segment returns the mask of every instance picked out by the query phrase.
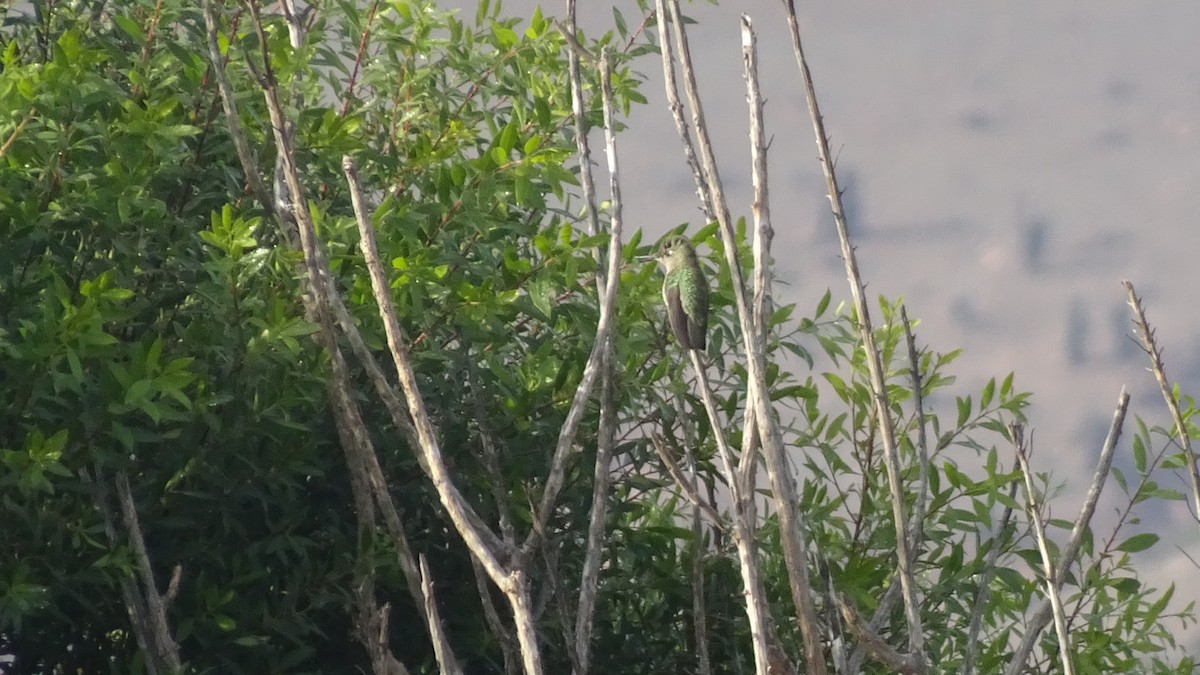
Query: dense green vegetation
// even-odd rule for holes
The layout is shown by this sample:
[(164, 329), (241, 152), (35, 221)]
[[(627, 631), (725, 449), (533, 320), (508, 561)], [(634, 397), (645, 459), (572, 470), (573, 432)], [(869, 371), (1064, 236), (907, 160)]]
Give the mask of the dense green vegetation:
[[(593, 346), (601, 312), (596, 271), (609, 237), (585, 224), (565, 37), (539, 13), (518, 21), (483, 2), (476, 17), (463, 18), (423, 1), (321, 4), (299, 22), (306, 30), (294, 48), (285, 18), (263, 13), (261, 34), (248, 4), (215, 7), (219, 55), (260, 174), (252, 180), (235, 146), (199, 8), (180, 0), (9, 7), (0, 34), (0, 643), (15, 672), (156, 672), (130, 605), (154, 604), (138, 565), (148, 560), (184, 670), (218, 673), (384, 672), (367, 655), (364, 607), (388, 608), (384, 646), (411, 672), (437, 672), (433, 647), (400, 548), (427, 558), (449, 643), (466, 673), (518, 672), (509, 608), (479, 568), (443, 505), (403, 424), (397, 424), (343, 328), (333, 335), (348, 360), (350, 389), (408, 538), (398, 543), (363, 485), (354, 443), (330, 399), (338, 385), (296, 233), (275, 173), (278, 147), (262, 88), (274, 78), (290, 125), (299, 175), (332, 282), (371, 353), (387, 362), (386, 335), (365, 266), (341, 157), (355, 158), (423, 401), (456, 486), (496, 537), (521, 543), (534, 528), (560, 434)], [(725, 494), (714, 443), (691, 371), (663, 328), (654, 266), (636, 260), (652, 249), (636, 232), (623, 248), (610, 383), (616, 435), (590, 669), (610, 673), (699, 672), (698, 605), (712, 673), (755, 670), (738, 558), (727, 530), (698, 523), (651, 439), (695, 460), (702, 497)], [(897, 304), (881, 300), (877, 331), (901, 456), (907, 508), (925, 510), (916, 552), (927, 657), (936, 673), (961, 670), (974, 608), (981, 605), (975, 672), (1001, 672), (1043, 595), (1041, 562), (1012, 467), (1012, 430), (1028, 398), (1005, 376), (971, 395), (954, 390), (953, 352), (910, 355)], [(895, 581), (897, 539), (864, 354), (851, 313), (834, 310), (830, 292), (817, 308), (780, 307), (770, 317), (768, 384), (794, 464), (819, 614), (831, 643), (822, 658), (839, 670), (854, 643), (833, 605), (833, 588), (866, 617), (884, 605), (879, 633), (898, 648), (907, 641), (903, 607), (883, 601)], [(1078, 672), (1193, 671), (1171, 634), (1189, 615), (1141, 580), (1129, 556), (1156, 543), (1153, 534), (1089, 533), (1064, 585)], [(552, 514), (525, 560), (544, 672), (569, 672), (575, 662), (576, 622), (602, 416), (599, 385), (584, 412)], [(708, 372), (734, 446), (740, 448), (747, 376), (726, 262), (715, 225), (691, 229), (714, 283)], [(764, 508), (757, 538), (775, 641), (794, 662), (804, 662), (774, 512)], [(656, 52), (656, 36), (619, 16), (613, 32), (583, 43), (592, 54), (610, 47), (617, 112), (647, 100), (630, 64)], [(1133, 439), (1138, 475), (1118, 477), (1132, 504), (1181, 496), (1152, 482), (1163, 461), (1183, 465), (1162, 431), (1142, 427)], [(1059, 647), (1053, 630), (1041, 635), (1030, 672), (1056, 672)], [(602, 126), (597, 69), (585, 61), (586, 124)], [(738, 233), (744, 267), (752, 262), (745, 226)], [(939, 417), (924, 400), (958, 401)], [(1050, 521), (1054, 536), (1072, 523)]]

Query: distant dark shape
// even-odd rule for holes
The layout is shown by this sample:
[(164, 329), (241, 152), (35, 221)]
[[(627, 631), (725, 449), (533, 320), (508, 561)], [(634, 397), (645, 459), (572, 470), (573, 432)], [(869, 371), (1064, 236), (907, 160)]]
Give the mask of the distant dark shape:
[(1023, 236), (1023, 257), (1022, 261), (1027, 272), (1034, 274), (1038, 274), (1044, 271), (1044, 265), (1049, 229), (1049, 224), (1044, 218), (1036, 217), (1027, 222)]
[(1107, 83), (1106, 90), (1106, 94), (1111, 101), (1118, 102), (1124, 102), (1131, 99), (1136, 95), (1137, 87), (1133, 81), (1122, 78), (1113, 78)]
[(1126, 129), (1120, 128), (1109, 128), (1099, 134), (1097, 138), (1097, 144), (1101, 147), (1115, 149), (1124, 148), (1130, 145), (1130, 134)]
[(950, 305), (949, 312), (950, 317), (959, 325), (965, 329), (975, 332), (981, 329), (982, 325), (982, 319), (979, 313), (976, 309), (970, 296), (964, 295), (959, 295), (953, 299)]
[(1065, 349), (1068, 362), (1071, 366), (1084, 366), (1089, 361), (1088, 344), (1091, 331), (1089, 315), (1086, 302), (1081, 298), (1077, 297), (1072, 299), (1067, 315), (1066, 322)]
[(981, 109), (975, 109), (963, 112), (959, 117), (960, 123), (967, 130), (972, 132), (986, 135), (995, 133), (998, 123), (995, 117), (989, 111)]

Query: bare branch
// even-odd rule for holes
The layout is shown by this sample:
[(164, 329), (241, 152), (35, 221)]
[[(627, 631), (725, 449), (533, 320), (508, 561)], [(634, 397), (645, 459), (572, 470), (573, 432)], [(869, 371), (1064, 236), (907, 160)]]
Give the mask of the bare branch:
[(548, 522), (564, 482), (567, 462), (573, 451), (574, 442), (583, 413), (602, 365), (604, 353), (613, 331), (616, 294), (620, 273), (623, 229), (620, 205), (619, 167), (616, 149), (614, 112), (612, 107), (609, 65), (607, 55), (601, 52), (601, 88), (604, 99), (604, 114), (606, 141), (606, 151), (610, 180), (610, 197), (613, 205), (610, 221), (608, 268), (603, 285), (598, 284), (600, 291), (600, 308), (595, 340), (579, 383), (559, 435), (542, 499), (537, 509), (534, 524), (522, 547), (523, 554), (528, 555), (541, 537)]
[(36, 107), (31, 107), (22, 120), (14, 129), (7, 140), (0, 146), (0, 158), (3, 158), (16, 139), (37, 112)]
[[(139, 648), (144, 653), (153, 655), (152, 645), (153, 641), (146, 614), (146, 606), (139, 593), (134, 579), (128, 575), (120, 575), (118, 581), (134, 635)], [(94, 470), (94, 476), (89, 476), (87, 469), (81, 469), (79, 473), (82, 479), (92, 484), (93, 500), (102, 516), (106, 535), (110, 545), (114, 547), (119, 546), (119, 535), (116, 528), (116, 517), (112, 510), (106, 476), (97, 464)], [(152, 655), (147, 661), (147, 671), (153, 675), (157, 675), (159, 667)]]
[[(509, 507), (507, 486), (502, 469), (501, 445), (491, 428), (477, 364), (468, 347), (465, 367), (467, 374), (467, 386), (470, 392), (475, 416), (474, 423), (477, 428), (481, 447), (484, 468), (489, 478), (493, 504), (496, 509), (501, 536), (506, 543), (515, 547), (516, 543), (516, 535)], [(466, 340), (460, 331), (459, 341), (466, 345)]]
[[(211, 0), (202, 0), (201, 5), (206, 27), (206, 39), (208, 54), (219, 90), (228, 130), (243, 169), (243, 174), (255, 197), (270, 214), (276, 213), (270, 193), (262, 179), (258, 158), (248, 141), (242, 126), (232, 86), (224, 67), (224, 60), (220, 53), (216, 21), (211, 8)], [(281, 231), (288, 236), (284, 239), (296, 247), (289, 232), (281, 226)]]
[[(444, 460), (436, 433), (425, 409), (406, 345), (407, 341), (396, 315), (389, 285), (384, 274), (369, 216), (366, 212), (354, 160), (346, 155), (343, 162), (360, 233), (360, 245), (384, 326), (389, 349), (416, 428), (421, 451), (429, 468), (431, 479), (442, 503), (473, 554), (477, 555), (493, 581), (503, 589), (508, 584), (508, 573), (498, 556), (511, 556), (511, 551), (485, 526), (454, 484)], [(305, 232), (310, 223), (301, 226), (302, 238), (312, 235)], [(296, 215), (299, 220), (304, 209), (296, 207)]]
[(1056, 567), (1051, 557), (1045, 534), (1045, 528), (1033, 481), (1033, 475), (1028, 456), (1028, 447), (1023, 437), (1021, 426), (1013, 422), (1009, 428), (1017, 459), (1020, 464), (1025, 486), (1027, 511), (1032, 525), (1043, 565), (1046, 595), (1051, 604), (1064, 675), (1073, 675), (1074, 671), (1070, 656), (1071, 644), (1066, 624), (1066, 620), (1056, 575)]
[(918, 466), (918, 484), (915, 495), (915, 502), (909, 528), (910, 539), (909, 548), (913, 551), (919, 551), (922, 545), (924, 533), (924, 519), (928, 501), (929, 457), (924, 408), (923, 389), (918, 351), (916, 347), (915, 337), (906, 309), (902, 304), (900, 314), (905, 333), (912, 381), (913, 403), (916, 421), (917, 439), (916, 446)]
[(691, 133), (684, 115), (684, 107), (680, 99), (676, 77), (674, 49), (667, 22), (670, 15), (665, 10), (665, 0), (656, 0), (656, 12), (659, 43), (663, 66), (665, 93), (669, 109), (675, 122), (682, 143), (686, 162), (694, 177), (698, 197), (706, 220), (711, 221), (716, 220), (716, 208), (695, 151)]
[(129, 484), (127, 474), (119, 472), (115, 479), (118, 502), (129, 541), (134, 553), (134, 557), (142, 586), (142, 596), (146, 610), (145, 621), (152, 637), (152, 658), (169, 673), (178, 672), (182, 668), (178, 647), (171, 633), (166, 614), (166, 605), (158, 590)]
[[(1014, 510), (1011, 506), (1006, 506), (993, 536), (984, 569), (980, 576), (979, 583), (969, 623), (963, 657), (963, 675), (973, 675), (975, 671), (975, 661), (979, 634), (987, 605), (991, 582), (997, 572), (996, 561), (1005, 541), (1005, 535)], [(1009, 500), (1014, 502), (1018, 484), (1015, 480), (1010, 483), (1009, 492)], [(1014, 460), (1014, 473), (1019, 467), (1019, 462)]]
[(749, 17), (743, 14), (741, 18), (742, 49), (747, 90), (752, 164), (752, 182), (754, 193), (752, 208), (755, 223), (753, 243), (754, 264), (753, 277), (753, 323), (757, 331), (755, 338), (763, 342), (765, 347), (767, 323), (771, 310), (771, 264), (770, 253), (774, 232), (771, 224), (767, 156), (767, 142), (764, 129), (763, 113), (764, 103), (761, 95), (758, 78), (757, 40)]
[(672, 455), (663, 438), (656, 434), (651, 436), (651, 440), (661, 461), (686, 498), (716, 526), (722, 529), (728, 529), (728, 525), (725, 520), (697, 491), (695, 481), (688, 478)]
[(897, 672), (914, 675), (925, 672), (924, 666), (920, 659), (911, 654), (902, 654), (890, 646), (877, 634), (866, 625), (844, 596), (840, 593), (836, 598), (838, 609), (850, 633), (866, 650), (872, 658)]
[[(705, 570), (706, 550), (699, 508), (692, 508), (692, 521), (693, 553), (691, 571), (693, 610), (693, 631), (697, 661), (697, 675), (711, 675), (712, 670), (708, 637), (708, 613), (706, 599), (706, 577)], [(691, 473), (694, 481), (695, 471), (691, 466)], [(695, 482), (691, 486), (695, 489)]]
[(718, 449), (718, 455), (731, 495), (733, 510), (733, 536), (739, 559), (739, 565), (743, 580), (743, 589), (746, 596), (746, 609), (750, 625), (757, 675), (768, 675), (769, 663), (769, 638), (773, 633), (757, 555), (754, 495), (753, 491), (744, 489), (739, 480), (739, 476), (711, 388), (708, 382), (706, 372), (697, 350), (686, 350), (691, 360), (696, 379)]
[(860, 336), (864, 346), (877, 417), (880, 426), (896, 535), (898, 568), (908, 624), (909, 648), (922, 665), (924, 661), (924, 640), (919, 596), (911, 560), (916, 552), (910, 548), (911, 537), (908, 530), (897, 441), (886, 388), (881, 355), (875, 340), (863, 283), (848, 232), (848, 226), (826, 133), (823, 124), (812, 78), (803, 52), (794, 0), (783, 0), (791, 33), (794, 52), (803, 81), (810, 115), (813, 123), (819, 155), (853, 298)]
[[(1074, 523), (1070, 537), (1063, 550), (1054, 575), (1060, 586), (1069, 569), (1073, 565), (1082, 545), (1102, 489), (1107, 479), (1116, 445), (1121, 433), (1130, 398), (1122, 386), (1110, 428), (1100, 454), (1095, 472), (1079, 514)], [(1004, 675), (1016, 675), (1023, 671), (1025, 663), (1037, 642), (1041, 632), (1050, 622), (1053, 609), (1047, 598), (1030, 619), (1021, 642), (1015, 650)]]
[[(680, 130), (689, 164), (698, 175), (699, 193), (706, 212), (717, 220), (725, 256), (732, 278), (732, 289), (745, 351), (749, 380), (748, 410), (754, 415), (746, 420), (756, 427), (763, 445), (780, 527), (785, 562), (789, 575), (789, 585), (804, 640), (808, 671), (816, 675), (823, 675), (826, 670), (820, 639), (821, 634), (807, 574), (807, 556), (802, 534), (803, 524), (795, 510), (795, 488), (785, 453), (782, 433), (767, 394), (764, 351), (761, 341), (755, 338), (754, 321), (746, 295), (746, 284), (738, 252), (738, 245), (698, 92), (686, 31), (677, 0), (659, 0), (657, 4), (667, 97)], [(700, 153), (698, 170), (691, 154), (690, 138), (684, 125), (673, 71), (676, 58), (681, 68)], [(665, 28), (668, 15), (674, 30), (674, 50), (670, 48), (672, 33)], [(730, 477), (731, 484), (739, 483), (735, 472)]]
[(421, 583), (424, 598), (425, 614), (427, 618), (429, 631), (432, 638), (436, 659), (441, 673), (445, 675), (461, 675), (462, 671), (455, 660), (438, 612), (436, 598), (433, 591), (433, 582), (425, 555), (420, 555), (419, 560)]
[[(263, 70), (259, 80), (266, 101), (277, 148), (277, 176), (286, 189), (290, 214), (278, 213), (281, 218), (290, 217), (298, 230), (309, 294), (304, 298), (307, 311), (320, 328), (318, 340), (330, 355), (331, 377), (328, 386), (340, 437), (355, 486), (355, 501), (369, 500), (372, 492), (383, 511), (386, 525), (396, 545), (400, 563), (410, 584), (409, 591), (413, 593), (417, 575), (410, 550), (372, 445), (355, 400), (350, 394), (350, 377), (345, 361), (337, 345), (333, 328), (334, 317), (345, 311), (329, 276), (327, 260), (317, 238), (301, 185), (295, 161), (295, 153), (288, 130), (291, 124), (284, 117), (256, 1), (247, 3), (262, 50)], [(293, 7), (285, 6), (294, 47), (300, 39), (300, 20)], [(377, 670), (394, 671), (395, 658), (372, 658)], [(375, 644), (370, 635), (364, 634), (364, 643), (372, 653), (385, 648)], [(363, 596), (364, 608), (372, 613), (373, 599)], [(269, 197), (260, 194), (266, 208), (270, 209)], [(368, 629), (376, 619), (369, 617), (363, 626)], [(364, 524), (369, 525), (373, 517), (368, 517)], [(360, 505), (360, 513), (365, 511), (365, 505)], [(211, 39), (216, 30), (209, 30)]]
[[(574, 627), (575, 663), (579, 675), (589, 672), (591, 653), (590, 648), (602, 555), (607, 542), (607, 510), (611, 476), (610, 466), (615, 446), (616, 424), (616, 404), (614, 390), (616, 369), (613, 340), (609, 332), (597, 337), (602, 344), (601, 359), (600, 414), (587, 542)], [(610, 177), (611, 212), (610, 225), (612, 230), (607, 254), (610, 264), (621, 260), (620, 233), (622, 222), (622, 207), (609, 58), (605, 50), (601, 55), (600, 71), (602, 104), (605, 128), (605, 151)], [(587, 142), (582, 83), (577, 55), (572, 50), (569, 60), (577, 144), (590, 231), (593, 235), (599, 233), (599, 221), (596, 209), (595, 191), (590, 166), (590, 150)], [(614, 276), (619, 276), (619, 267), (610, 267), (607, 272), (600, 266), (597, 285), (602, 303), (611, 307), (616, 288)], [(575, 21), (574, 2), (569, 5), (569, 31), (559, 27), (569, 41), (574, 41)], [(606, 256), (598, 247), (593, 254), (602, 266)]]
[[(580, 163), (580, 181), (584, 195), (589, 234), (594, 235), (600, 233), (600, 228), (595, 191), (595, 181), (592, 173), (591, 158), (586, 117), (586, 105), (580, 65), (580, 55), (587, 52), (580, 44), (579, 49), (568, 49), (568, 74), (571, 85), (573, 121), (576, 145)], [(555, 19), (554, 24), (569, 44), (577, 45), (575, 0), (568, 0), (568, 26), (564, 27)]]
[(515, 647), (515, 640), (511, 630), (503, 622), (498, 612), (490, 590), (488, 577), (486, 572), (475, 558), (471, 557), (472, 568), (478, 594), (483, 608), (485, 620), (501, 648), (504, 657), (505, 671), (506, 675), (514, 675), (519, 672), (521, 659)]
[(576, 614), (575, 635), (576, 654), (580, 675), (588, 671), (590, 663), (590, 643), (599, 583), (599, 575), (602, 557), (608, 540), (607, 517), (611, 477), (611, 465), (615, 443), (616, 421), (616, 405), (613, 381), (615, 377), (614, 358), (611, 339), (605, 349), (601, 386), (601, 404), (598, 442), (593, 474), (592, 506), (590, 510), (586, 552), (581, 576), (578, 609)]
[(1136, 295), (1132, 282), (1122, 281), (1128, 293), (1128, 302), (1134, 314), (1134, 322), (1137, 327), (1141, 346), (1150, 358), (1153, 371), (1162, 395), (1174, 422), (1181, 447), (1188, 466), (1188, 474), (1192, 490), (1193, 506), (1193, 516), (1200, 521), (1200, 468), (1197, 464), (1197, 458), (1192, 449), (1190, 438), (1179, 407), (1178, 401), (1166, 373), (1161, 351), (1156, 342), (1154, 332), (1148, 321), (1140, 298)]
[(177, 595), (182, 578), (183, 566), (177, 563), (173, 569), (166, 593), (164, 594), (163, 601), (164, 606), (168, 607), (173, 602)]

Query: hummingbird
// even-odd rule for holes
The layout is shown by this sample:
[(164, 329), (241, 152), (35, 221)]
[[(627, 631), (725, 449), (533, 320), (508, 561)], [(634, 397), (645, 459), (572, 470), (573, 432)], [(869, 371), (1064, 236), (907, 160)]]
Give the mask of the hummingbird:
[(699, 264), (694, 248), (686, 236), (673, 235), (662, 243), (656, 256), (657, 261), (665, 267), (665, 277), (662, 288), (664, 303), (671, 328), (679, 345), (686, 349), (704, 350), (706, 346), (706, 335), (709, 305), (709, 285)]

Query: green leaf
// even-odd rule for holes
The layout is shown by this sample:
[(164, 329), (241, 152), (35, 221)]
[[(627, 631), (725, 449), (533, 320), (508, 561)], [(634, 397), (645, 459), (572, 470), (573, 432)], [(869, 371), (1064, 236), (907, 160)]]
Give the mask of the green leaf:
[(956, 397), (957, 415), (957, 419), (956, 426), (960, 427), (964, 426), (971, 415), (972, 407), (972, 400), (970, 396), (964, 397)]
[(1147, 457), (1145, 445), (1140, 436), (1134, 435), (1132, 442), (1132, 448), (1135, 465), (1135, 467), (1139, 474), (1145, 474), (1147, 465)]
[(623, 38), (627, 38), (629, 34), (625, 20), (622, 14), (615, 5), (612, 9), (614, 20), (614, 24), (616, 27), (619, 35)]
[(827, 309), (831, 300), (831, 292), (828, 288), (816, 307), (814, 314), (814, 319), (821, 317)]
[(518, 36), (512, 29), (497, 22), (493, 21), (491, 25), (492, 33), (495, 39), (495, 43), (497, 47), (507, 50), (515, 46), (518, 40)]
[(117, 14), (112, 17), (115, 23), (130, 37), (137, 43), (141, 43), (145, 42), (145, 36), (139, 24), (132, 19), (126, 16)]
[(503, 128), (496, 141), (497, 147), (503, 150), (506, 159), (516, 145), (518, 138), (518, 128), (515, 118), (509, 120), (508, 124)]
[(1160, 538), (1158, 534), (1148, 532), (1134, 535), (1123, 541), (1117, 548), (1117, 550), (1132, 553), (1142, 551), (1150, 548), (1156, 544)]
[(987, 409), (990, 405), (995, 392), (996, 384), (995, 378), (990, 378), (982, 391), (979, 405), (981, 409)]

